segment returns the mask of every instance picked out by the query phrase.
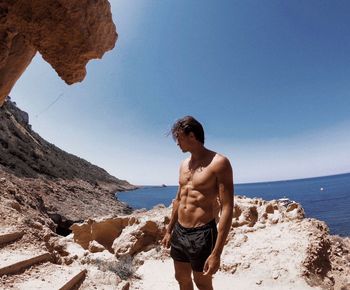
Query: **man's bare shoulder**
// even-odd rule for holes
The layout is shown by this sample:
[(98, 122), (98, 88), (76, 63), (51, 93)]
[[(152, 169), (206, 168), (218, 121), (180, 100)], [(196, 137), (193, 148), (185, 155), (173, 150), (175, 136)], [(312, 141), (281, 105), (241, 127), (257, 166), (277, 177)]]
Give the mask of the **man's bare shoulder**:
[(214, 158), (213, 159), (212, 166), (213, 164), (214, 169), (219, 171), (224, 170), (230, 168), (231, 168), (231, 164), (228, 158), (225, 156), (219, 153), (216, 153)]

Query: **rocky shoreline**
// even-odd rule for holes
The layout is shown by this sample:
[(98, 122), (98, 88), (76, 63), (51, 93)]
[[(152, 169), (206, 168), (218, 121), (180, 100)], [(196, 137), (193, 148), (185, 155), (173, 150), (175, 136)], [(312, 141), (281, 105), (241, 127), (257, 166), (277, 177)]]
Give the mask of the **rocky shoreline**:
[[(159, 245), (163, 236), (171, 214), (171, 207), (158, 206), (151, 210), (118, 215), (112, 214), (102, 217), (89, 218), (80, 223), (76, 223), (71, 226), (73, 233), (63, 238), (55, 232), (55, 225), (49, 217), (35, 208), (21, 204), (13, 194), (1, 195), (0, 212), (2, 217), (1, 230), (26, 232), (11, 250), (6, 251), (6, 247), (0, 250), (0, 257), (6, 260), (6, 254), (10, 255), (20, 247), (32, 252), (33, 247), (43, 249), (51, 255), (53, 264), (62, 267), (68, 272), (77, 269), (84, 269), (86, 276), (79, 289), (116, 289), (121, 290), (132, 289), (149, 290), (166, 288), (170, 290), (178, 289), (173, 273), (172, 262), (168, 251)], [(235, 200), (234, 215), (231, 228), (221, 260), (221, 267), (214, 279), (215, 289), (227, 290), (232, 289), (328, 289), (343, 290), (350, 289), (350, 239), (330, 235), (327, 225), (323, 222), (305, 217), (302, 207), (296, 203), (285, 205), (276, 200), (268, 201), (237, 196)], [(23, 273), (2, 277), (1, 281), (5, 287), (16, 289), (19, 284), (33, 282), (36, 273), (29, 269)], [(47, 275), (43, 268), (48, 266), (38, 266)], [(0, 180), (4, 184), (3, 176)]]
[[(268, 201), (237, 196), (235, 200), (234, 215), (231, 228), (222, 257), (221, 267), (217, 276), (222, 278), (216, 280), (217, 289), (231, 289), (235, 288), (244, 289), (350, 289), (350, 238), (343, 238), (329, 235), (329, 229), (325, 223), (314, 219), (305, 218), (303, 209), (298, 203), (285, 204), (276, 200)], [(113, 261), (121, 261), (131, 257), (129, 262), (134, 269), (126, 280), (130, 285), (131, 289), (162, 289), (166, 285), (167, 289), (177, 289), (177, 284), (173, 277), (172, 263), (168, 251), (160, 247), (159, 243), (163, 235), (172, 210), (163, 206), (158, 206), (151, 210), (137, 213), (123, 217), (95, 219), (90, 219), (81, 224), (76, 224), (72, 226), (73, 233), (68, 241), (78, 243), (88, 254), (91, 262), (103, 252), (106, 257), (106, 263)], [(169, 277), (166, 281), (158, 277)], [(160, 273), (155, 278), (154, 271)]]

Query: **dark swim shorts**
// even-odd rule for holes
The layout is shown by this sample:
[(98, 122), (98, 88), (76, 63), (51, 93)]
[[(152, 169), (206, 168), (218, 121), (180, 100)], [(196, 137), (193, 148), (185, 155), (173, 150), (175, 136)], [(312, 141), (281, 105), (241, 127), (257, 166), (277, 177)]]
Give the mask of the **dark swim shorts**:
[(171, 248), (170, 255), (175, 261), (184, 262), (190, 263), (193, 271), (198, 272), (202, 272), (206, 260), (211, 253), (215, 245), (217, 237), (217, 229), (215, 220), (213, 220), (205, 225), (193, 228), (186, 228), (182, 226), (177, 222), (174, 227), (171, 238)]

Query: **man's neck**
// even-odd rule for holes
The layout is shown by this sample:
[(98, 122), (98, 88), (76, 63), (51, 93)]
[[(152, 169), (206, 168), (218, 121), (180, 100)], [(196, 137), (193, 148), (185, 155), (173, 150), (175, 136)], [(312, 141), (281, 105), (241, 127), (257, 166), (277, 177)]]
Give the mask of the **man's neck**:
[(199, 147), (194, 148), (191, 152), (191, 159), (194, 163), (195, 162), (199, 160), (203, 159), (203, 157), (207, 154), (208, 150), (202, 145), (197, 146)]

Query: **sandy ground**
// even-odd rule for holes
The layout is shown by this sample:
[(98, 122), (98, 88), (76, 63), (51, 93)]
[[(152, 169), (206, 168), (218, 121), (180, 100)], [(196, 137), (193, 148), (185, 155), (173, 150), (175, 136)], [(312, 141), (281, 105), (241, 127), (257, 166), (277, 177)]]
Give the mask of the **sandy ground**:
[(12, 277), (7, 278), (5, 283), (0, 288), (1, 289), (26, 290), (31, 289), (39, 290), (58, 289), (82, 270), (78, 267), (71, 267), (56, 265), (48, 262), (43, 264), (32, 267), (28, 270), (21, 274), (10, 276)]
[[(169, 259), (165, 261), (155, 260), (149, 260), (145, 262), (145, 264), (138, 269), (137, 274), (141, 276), (143, 280), (138, 282), (136, 281), (133, 283), (131, 289), (137, 289), (150, 290), (159, 289), (178, 290), (178, 286), (177, 282), (174, 277), (174, 273), (173, 264), (172, 260)], [(224, 272), (219, 272), (214, 278), (214, 285), (215, 289), (227, 290), (232, 289), (232, 274), (222, 273)]]
[[(271, 289), (276, 289), (284, 290), (291, 289), (296, 290), (319, 289), (321, 288), (315, 288), (308, 286), (305, 282), (300, 279), (289, 284), (284, 285), (276, 281), (274, 284), (271, 280), (267, 283), (262, 280), (256, 280), (257, 276), (251, 273), (244, 275), (245, 274), (237, 275), (231, 274), (220, 271), (213, 277), (213, 283), (214, 289), (226, 290), (241, 289), (239, 290), (260, 289), (266, 290)], [(159, 260), (147, 260), (143, 266), (138, 269), (137, 274), (141, 276), (143, 280), (135, 281), (131, 284), (131, 289), (148, 290), (162, 289), (173, 290), (178, 290), (179, 288), (174, 276), (173, 264), (171, 260), (168, 260), (163, 262)], [(261, 284), (256, 284), (261, 282)]]

